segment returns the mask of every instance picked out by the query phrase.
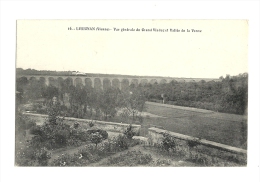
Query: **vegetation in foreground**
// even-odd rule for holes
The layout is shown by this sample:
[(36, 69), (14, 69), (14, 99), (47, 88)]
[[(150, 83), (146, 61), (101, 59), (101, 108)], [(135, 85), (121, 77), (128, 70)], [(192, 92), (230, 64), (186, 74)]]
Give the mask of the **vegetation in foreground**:
[[(123, 135), (120, 135), (111, 139), (108, 139), (108, 134), (106, 131), (96, 128), (91, 124), (89, 129), (83, 128), (77, 122), (70, 126), (64, 123), (57, 115), (56, 105), (54, 101), (53, 107), (49, 108), (49, 114), (48, 121), (39, 126), (35, 124), (36, 123), (25, 116), (18, 114), (16, 120), (16, 144), (15, 159), (16, 165), (21, 166), (77, 166), (87, 165), (91, 163), (99, 161), (103, 158), (138, 144), (138, 141), (132, 139), (134, 134), (131, 125), (127, 128)], [(51, 153), (56, 149), (61, 149), (69, 146), (76, 147), (81, 146), (85, 144), (85, 148), (82, 148), (72, 156), (68, 155), (62, 155), (56, 159), (50, 160), (52, 156)], [(29, 134), (31, 137), (27, 138)]]
[[(16, 165), (21, 166), (87, 166), (91, 164), (99, 161), (104, 158), (114, 154), (118, 152), (126, 150), (130, 147), (132, 147), (140, 143), (138, 141), (131, 138), (127, 137), (127, 130), (125, 135), (119, 135), (119, 136), (107, 139), (108, 136), (106, 131), (102, 130), (87, 130), (82, 133), (80, 125), (77, 129), (71, 127), (70, 134), (66, 133), (67, 126), (64, 127), (64, 123), (55, 125), (48, 125), (48, 127), (54, 127), (52, 130), (54, 132), (49, 134), (50, 128), (46, 128), (47, 123), (39, 129), (45, 134), (36, 135), (31, 138), (31, 140), (26, 141), (18, 136), (15, 140), (19, 143), (16, 146)], [(65, 152), (56, 158), (52, 159), (52, 152), (55, 152), (55, 149), (62, 149), (66, 150), (66, 146), (74, 146), (72, 147), (85, 146), (79, 148), (77, 152), (72, 155), (66, 154)], [(30, 129), (35, 128), (34, 124)], [(24, 144), (20, 145), (22, 141)], [(41, 137), (46, 135), (46, 137)]]
[[(130, 125), (125, 131), (125, 133), (112, 138), (107, 138), (107, 134), (106, 131), (94, 129), (86, 130), (82, 131), (81, 126), (76, 123), (72, 126), (68, 128), (64, 123), (57, 121), (56, 124), (47, 123), (41, 127), (36, 126), (34, 122), (25, 117), (20, 116), (20, 121), (18, 118), (16, 145), (16, 165), (21, 166), (90, 166), (105, 158), (107, 160), (100, 166), (172, 166), (172, 161), (185, 161), (190, 162), (198, 166), (242, 166), (246, 165), (246, 156), (240, 156), (223, 152), (215, 151), (211, 149), (208, 151), (201, 147), (198, 141), (184, 143), (165, 133), (161, 142), (150, 146), (144, 146), (144, 150), (139, 150), (129, 151), (127, 150), (141, 143), (137, 140), (132, 139), (133, 135), (132, 127)], [(74, 147), (81, 146), (74, 154), (66, 154), (66, 146), (70, 146)], [(144, 151), (154, 151), (162, 156), (162, 158), (156, 159), (150, 154), (148, 154)], [(28, 135), (21, 131), (29, 131), (34, 133), (32, 139), (21, 137), (21, 135)], [(64, 150), (64, 152), (57, 157), (53, 158), (52, 153), (56, 149)], [(116, 156), (113, 155), (123, 151), (128, 151)], [(49, 133), (51, 126), (53, 132)], [(79, 144), (74, 141), (83, 142)], [(70, 134), (66, 133), (70, 129)], [(67, 142), (71, 140), (72, 142)]]

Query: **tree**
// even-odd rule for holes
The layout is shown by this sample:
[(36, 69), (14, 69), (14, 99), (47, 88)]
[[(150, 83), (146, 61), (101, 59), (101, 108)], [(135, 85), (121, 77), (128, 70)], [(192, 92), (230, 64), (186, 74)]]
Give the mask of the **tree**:
[(107, 120), (107, 117), (110, 116), (112, 117), (115, 116), (116, 112), (116, 108), (117, 106), (116, 101), (117, 97), (117, 93), (116, 89), (110, 88), (108, 89), (107, 89), (103, 92), (102, 92), (100, 103), (100, 108), (102, 112), (103, 112), (105, 116), (105, 120)]
[(103, 138), (101, 134), (98, 132), (94, 132), (96, 133), (92, 133), (90, 136), (90, 141), (96, 145), (96, 149), (97, 147), (97, 145), (102, 142)]
[(59, 115), (60, 115), (60, 105), (57, 99), (57, 97), (53, 97), (52, 101), (50, 102), (47, 110), (48, 114), (48, 120), (50, 124), (57, 124), (57, 120)]
[(29, 81), (29, 84), (27, 84), (26, 92), (25, 93), (25, 97), (30, 100), (30, 99), (33, 100), (40, 98), (42, 98), (43, 97), (44, 87), (40, 82), (34, 79), (33, 79)]
[(54, 97), (57, 97), (59, 94), (58, 88), (55, 87), (51, 85), (49, 86), (48, 86), (43, 90), (42, 95), (45, 99), (50, 100)]
[(139, 89), (135, 89), (134, 91), (130, 92), (125, 92), (123, 96), (124, 97), (123, 104), (124, 108), (126, 108), (128, 112), (129, 116), (131, 116), (133, 121), (134, 121), (139, 114), (139, 117), (144, 109), (146, 99), (145, 97), (145, 93), (144, 93)]

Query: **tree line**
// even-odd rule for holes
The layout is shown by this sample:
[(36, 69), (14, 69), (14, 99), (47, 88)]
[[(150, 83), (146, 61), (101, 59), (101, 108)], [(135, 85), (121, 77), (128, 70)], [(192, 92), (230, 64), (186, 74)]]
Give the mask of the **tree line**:
[(162, 102), (163, 98), (166, 102), (164, 103), (182, 106), (192, 107), (206, 109), (221, 112), (237, 114), (245, 114), (247, 109), (248, 101), (248, 74), (246, 73), (235, 76), (226, 75), (226, 77), (220, 77), (221, 81), (217, 82), (212, 81), (206, 82), (203, 79), (199, 82), (178, 82), (174, 81), (161, 85), (156, 83), (152, 85), (150, 84), (146, 85), (146, 96), (147, 100), (155, 102)]

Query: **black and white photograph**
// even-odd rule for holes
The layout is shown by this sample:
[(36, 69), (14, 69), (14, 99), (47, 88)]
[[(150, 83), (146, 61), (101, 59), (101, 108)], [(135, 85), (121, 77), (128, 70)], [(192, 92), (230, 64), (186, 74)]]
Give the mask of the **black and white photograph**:
[(164, 20), (153, 19), (149, 20), (16, 20), (17, 33), (16, 57), (15, 118), (15, 166), (86, 167), (234, 167), (247, 166), (248, 116), (248, 20)]
[(115, 182), (139, 181), (143, 182), (188, 181), (210, 182), (231, 181), (239, 182), (252, 181), (259, 181), (259, 132), (259, 72), (259, 1), (250, 0), (206, 1), (81, 1), (62, 0), (48, 1), (15, 1), (0, 0), (0, 181), (37, 182), (55, 181), (68, 182), (94, 181)]

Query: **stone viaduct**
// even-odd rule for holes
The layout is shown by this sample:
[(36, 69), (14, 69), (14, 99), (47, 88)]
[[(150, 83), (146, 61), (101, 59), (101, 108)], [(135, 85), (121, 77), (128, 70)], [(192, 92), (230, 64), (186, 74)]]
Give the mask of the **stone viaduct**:
[(17, 79), (21, 79), (21, 78), (25, 79), (29, 81), (36, 80), (44, 82), (48, 87), (48, 85), (52, 85), (54, 86), (65, 80), (69, 81), (71, 85), (77, 86), (78, 85), (88, 86), (94, 88), (100, 88), (102, 89), (110, 87), (115, 87), (121, 89), (130, 85), (133, 84), (136, 86), (139, 84), (144, 85), (149, 83), (153, 84), (155, 83), (159, 84), (170, 83), (171, 81), (182, 82), (199, 82), (202, 80), (207, 81), (205, 82), (212, 81), (219, 81), (219, 79), (210, 79), (204, 78), (206, 79), (196, 78), (177, 78), (165, 77), (161, 77), (129, 76), (130, 77), (122, 76), (123, 77), (117, 76), (98, 77), (94, 76), (92, 77), (81, 75), (57, 76), (45, 75), (17, 75)]

